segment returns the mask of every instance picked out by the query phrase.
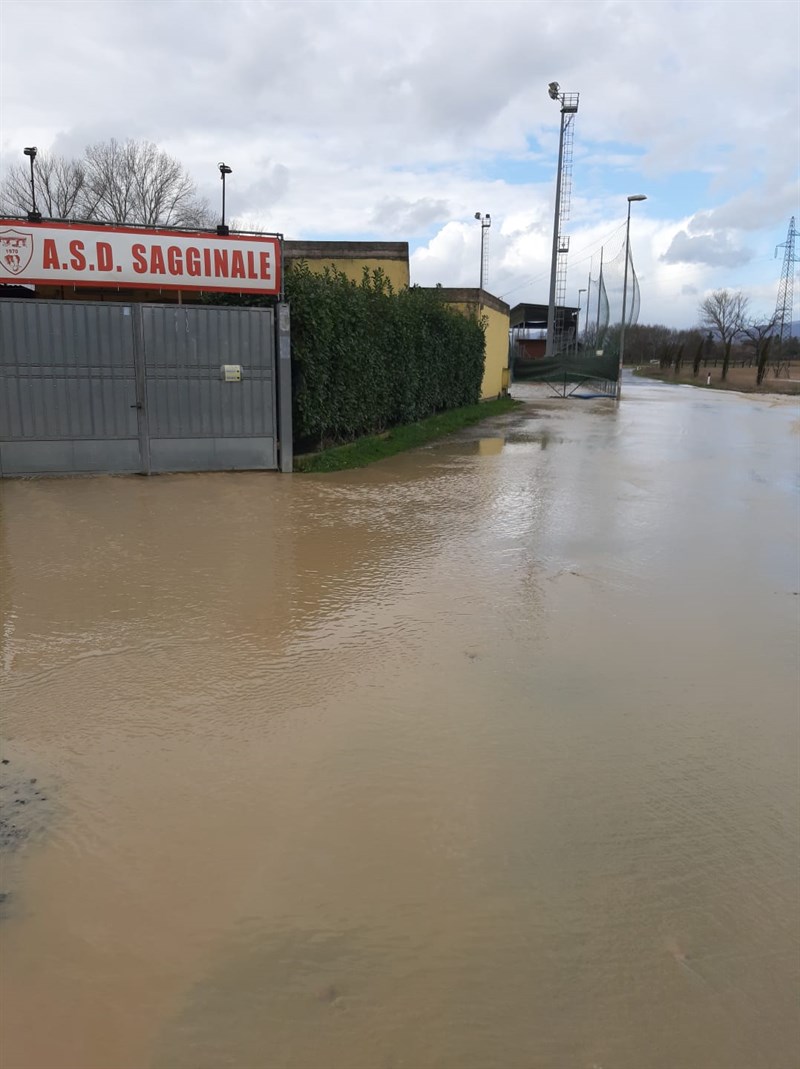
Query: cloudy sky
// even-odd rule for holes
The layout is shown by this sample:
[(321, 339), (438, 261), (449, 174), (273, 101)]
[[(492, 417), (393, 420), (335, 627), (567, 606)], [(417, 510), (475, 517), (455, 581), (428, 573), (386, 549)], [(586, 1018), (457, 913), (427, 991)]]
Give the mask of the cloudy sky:
[(238, 220), (301, 239), (408, 240), (413, 283), (478, 285), (480, 233), (474, 212), (490, 213), (488, 290), (510, 302), (547, 300), (560, 108), (546, 94), (550, 80), (581, 96), (574, 131), (574, 166), (567, 303), (599, 270), (601, 246), (610, 261), (623, 245), (627, 194), (646, 193), (648, 201), (633, 205), (631, 240), (641, 291), (641, 322), (692, 326), (702, 294), (719, 287), (743, 289), (757, 314), (774, 310), (781, 262), (773, 256), (799, 206), (800, 5), (794, 0), (678, 0), (613, 0), (406, 2), (359, 0), (105, 0), (101, 2), (0, 0), (0, 171), (20, 159), (25, 144), (78, 155), (87, 143), (111, 137), (150, 139), (183, 161), (212, 203), (220, 201), (219, 160), (231, 164), (227, 208)]

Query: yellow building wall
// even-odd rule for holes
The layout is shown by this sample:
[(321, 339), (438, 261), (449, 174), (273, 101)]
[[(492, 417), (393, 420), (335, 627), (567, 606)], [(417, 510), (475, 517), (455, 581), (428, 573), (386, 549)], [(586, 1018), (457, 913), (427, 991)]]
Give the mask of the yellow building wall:
[(487, 319), (486, 336), (486, 358), (481, 393), (482, 399), (495, 398), (508, 388), (509, 314), (484, 306), (481, 314)]
[(335, 268), (355, 283), (361, 282), (365, 268), (371, 272), (379, 268), (386, 275), (396, 292), (409, 287), (410, 282), (408, 242), (336, 241), (303, 241), (286, 239), (283, 244), (284, 260), (287, 271), (291, 269), (292, 262), (303, 261), (313, 273), (321, 273), (327, 268)]
[[(509, 313), (484, 304), (480, 305), (480, 316), (486, 320), (485, 342), (485, 358), (484, 373), (481, 389), (481, 400), (493, 399), (506, 392), (509, 382), (508, 372), (509, 326)], [(475, 300), (448, 302), (450, 306), (467, 316), (478, 316), (479, 306)]]
[[(350, 279), (356, 282), (362, 282), (364, 267), (371, 272), (376, 269), (381, 269), (387, 277), (395, 291), (408, 288), (410, 279), (408, 261), (393, 259), (353, 259), (349, 258), (333, 259), (316, 259), (306, 258), (305, 262), (310, 270), (315, 273), (322, 273), (326, 267), (333, 267), (340, 271)], [(290, 268), (290, 263), (286, 265)]]

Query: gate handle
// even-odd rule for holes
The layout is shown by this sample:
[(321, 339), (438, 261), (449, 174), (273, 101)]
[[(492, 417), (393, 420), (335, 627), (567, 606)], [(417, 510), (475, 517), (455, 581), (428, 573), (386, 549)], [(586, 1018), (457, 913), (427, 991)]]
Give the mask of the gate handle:
[(142, 409), (143, 406), (141, 402), (136, 403), (129, 406), (130, 408), (141, 409)]

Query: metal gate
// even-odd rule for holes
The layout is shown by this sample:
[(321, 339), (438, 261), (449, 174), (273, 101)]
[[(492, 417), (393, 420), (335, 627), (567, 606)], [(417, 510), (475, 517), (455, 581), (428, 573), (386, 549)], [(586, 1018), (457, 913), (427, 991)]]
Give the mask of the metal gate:
[[(280, 369), (285, 380), (279, 393), (275, 354), (275, 319), (272, 309), (25, 300), (0, 300), (0, 475), (111, 472), (150, 472), (257, 469), (291, 468), (291, 433), (287, 314), (281, 306)], [(284, 448), (279, 458), (278, 407)]]

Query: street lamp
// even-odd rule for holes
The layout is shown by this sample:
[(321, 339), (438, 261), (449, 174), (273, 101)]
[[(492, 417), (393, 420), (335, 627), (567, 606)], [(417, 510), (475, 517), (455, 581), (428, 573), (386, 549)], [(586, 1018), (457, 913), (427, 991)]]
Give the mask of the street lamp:
[(24, 155), (29, 157), (30, 161), (30, 169), (31, 175), (30, 179), (32, 202), (32, 211), (28, 211), (28, 222), (41, 222), (41, 214), (37, 209), (35, 196), (34, 163), (37, 153), (37, 146), (24, 147)]
[(576, 318), (575, 345), (575, 351), (577, 356), (578, 348), (578, 337), (580, 321), (580, 313), (582, 308), (581, 299), (581, 295), (587, 292), (587, 288), (582, 288), (578, 290), (578, 310)]
[(628, 203), (626, 229), (625, 256), (625, 262), (623, 284), (622, 317), (619, 345), (619, 368), (617, 392), (617, 399), (621, 398), (621, 388), (624, 353), (626, 318), (627, 290), (630, 237), (630, 229), (631, 207), (632, 202), (638, 202), (646, 200), (647, 196), (643, 194), (627, 196)]
[(226, 236), (230, 233), (225, 221), (225, 204), (226, 182), (226, 175), (232, 174), (232, 168), (223, 162), (218, 164), (222, 182), (222, 217), (221, 224), (217, 228), (217, 234), (221, 236)]
[(558, 268), (562, 189), (562, 177), (564, 165), (565, 133), (568, 125), (578, 110), (579, 94), (562, 92), (557, 81), (548, 84), (548, 94), (551, 99), (561, 103), (561, 118), (557, 175), (555, 198), (554, 220), (547, 330), (545, 356), (552, 357), (555, 349), (556, 287)]
[(485, 243), (486, 231), (491, 227), (491, 217), (488, 213), (484, 215), (477, 211), (473, 217), (481, 223), (481, 235), (480, 286), (479, 286), (481, 297), (484, 289), (485, 261)]

